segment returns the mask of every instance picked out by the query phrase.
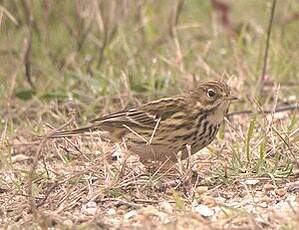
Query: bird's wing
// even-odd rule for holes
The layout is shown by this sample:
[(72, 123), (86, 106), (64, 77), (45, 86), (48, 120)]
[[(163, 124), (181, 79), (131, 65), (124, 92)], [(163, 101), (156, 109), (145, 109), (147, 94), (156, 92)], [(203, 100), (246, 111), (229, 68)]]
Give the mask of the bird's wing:
[(127, 109), (129, 110), (124, 110), (117, 112), (101, 117), (94, 119), (89, 122), (93, 124), (94, 125), (100, 125), (98, 126), (104, 125), (108, 125), (112, 127), (120, 127), (124, 125), (133, 126), (140, 126), (144, 127), (149, 126), (155, 124), (156, 117), (154, 114), (138, 109)]
[(156, 101), (150, 102), (144, 105), (137, 108), (119, 111), (90, 121), (93, 124), (100, 125), (98, 126), (104, 125), (108, 125), (112, 127), (124, 127), (124, 125), (131, 127), (144, 128), (148, 128), (152, 130), (156, 125), (158, 120), (164, 120), (176, 113), (182, 110), (185, 104), (181, 98), (165, 98)]
[(124, 129), (126, 130), (131, 128), (134, 130), (146, 130), (151, 132), (160, 121), (162, 122), (166, 120), (172, 116), (180, 112), (187, 112), (186, 109), (187, 104), (184, 98), (180, 97), (175, 98), (166, 98), (155, 101), (150, 102), (141, 106), (140, 107), (121, 111), (97, 118), (90, 121), (90, 125), (86, 127), (71, 130), (59, 131), (57, 132), (50, 137), (54, 138), (63, 137), (67, 137), (83, 133), (93, 132), (98, 130), (112, 132), (117, 136), (121, 136)]

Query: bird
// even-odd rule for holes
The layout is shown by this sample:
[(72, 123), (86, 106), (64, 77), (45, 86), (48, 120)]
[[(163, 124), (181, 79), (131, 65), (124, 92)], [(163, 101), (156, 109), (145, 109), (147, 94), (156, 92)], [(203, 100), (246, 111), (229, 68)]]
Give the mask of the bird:
[(141, 162), (166, 161), (177, 162), (185, 159), (207, 146), (213, 141), (225, 116), (228, 112), (231, 101), (239, 99), (232, 95), (230, 87), (222, 80), (209, 80), (200, 82), (190, 90), (183, 94), (171, 97), (154, 100), (134, 108), (125, 109), (106, 115), (91, 120), (89, 125), (85, 127), (71, 130), (59, 131), (55, 132), (51, 137), (56, 138), (69, 137), (80, 134), (88, 133), (92, 133), (96, 131), (103, 131), (108, 132), (110, 139), (117, 143), (124, 142), (129, 152), (138, 155)]

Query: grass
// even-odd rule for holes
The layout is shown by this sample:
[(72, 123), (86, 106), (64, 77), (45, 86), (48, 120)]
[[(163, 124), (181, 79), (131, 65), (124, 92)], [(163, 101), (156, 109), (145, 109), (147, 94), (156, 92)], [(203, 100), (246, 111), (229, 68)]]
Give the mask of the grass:
[[(295, 229), (298, 219), (298, 140), (298, 110), (265, 114), (261, 111), (297, 103), (299, 94), (298, 45), (299, 22), (297, 18), (298, 2), (289, 0), (277, 2), (270, 43), (267, 72), (261, 88), (258, 84), (262, 74), (264, 50), (270, 13), (271, 1), (224, 1), (229, 7), (229, 23), (220, 19), (226, 12), (213, 7), (212, 1), (179, 0), (151, 1), (60, 1), (14, 1), (2, 0), (0, 4), (0, 102), (1, 106), (0, 139), (0, 228), (16, 227), (37, 229), (48, 227), (71, 228), (75, 225), (81, 228), (127, 228), (131, 227), (166, 228), (267, 228)], [(225, 77), (241, 100), (230, 107), (232, 111), (253, 110), (252, 114), (235, 115), (227, 119), (213, 144), (192, 159), (190, 167), (181, 164), (178, 171), (164, 173), (160, 172), (149, 173), (137, 161), (124, 164), (112, 164), (106, 158), (116, 147), (111, 143), (101, 142), (97, 136), (91, 139), (80, 137), (68, 140), (50, 140), (40, 145), (37, 136), (52, 132), (49, 127), (59, 127), (69, 122), (68, 128), (86, 124), (90, 118), (155, 99), (184, 92), (193, 86), (195, 79), (214, 79), (221, 76)], [(203, 204), (215, 213), (210, 216), (205, 216), (198, 204)], [(202, 180), (190, 177), (191, 165)], [(178, 177), (185, 183), (173, 183)], [(250, 179), (254, 179), (256, 184), (251, 184)]]

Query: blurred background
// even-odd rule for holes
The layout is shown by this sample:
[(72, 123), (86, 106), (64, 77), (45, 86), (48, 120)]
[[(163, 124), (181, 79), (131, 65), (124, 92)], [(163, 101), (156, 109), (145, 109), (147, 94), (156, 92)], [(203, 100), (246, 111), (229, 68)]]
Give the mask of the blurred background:
[[(298, 208), (299, 148), (298, 109), (299, 83), (299, 0), (0, 0), (0, 229), (72, 229), (128, 229), (141, 227), (147, 229), (295, 229), (299, 222)], [(117, 146), (102, 142), (100, 138), (75, 137), (71, 139), (39, 140), (55, 128), (68, 129), (85, 125), (89, 119), (148, 101), (185, 92), (198, 80), (224, 78), (240, 100), (230, 107), (231, 112), (242, 112), (228, 117), (221, 127), (215, 141), (183, 167), (180, 161), (177, 173), (144, 172), (138, 167), (133, 167), (125, 162), (119, 167), (108, 162)], [(194, 167), (198, 173), (196, 182), (192, 182), (190, 174)], [(275, 107), (286, 107), (282, 113), (271, 113)], [(179, 184), (174, 184), (172, 178), (179, 178)], [(275, 12), (270, 24), (272, 8)], [(265, 62), (265, 50), (269, 53)], [(266, 50), (267, 37), (270, 45)]]
[[(0, 102), (5, 110), (2, 115), (11, 114), (14, 119), (50, 120), (61, 122), (61, 113), (66, 114), (75, 107), (81, 114), (81, 118), (86, 119), (86, 114), (109, 111), (168, 95), (180, 93), (191, 87), (195, 80), (221, 77), (223, 74), (244, 101), (249, 96), (259, 96), (257, 85), (263, 81), (264, 92), (267, 92), (267, 86), (272, 86), (276, 83), (281, 83), (281, 95), (293, 98), (298, 93), (299, 45), (298, 39), (299, 29), (299, 1), (291, 0), (277, 1), (270, 40), (269, 54), (266, 74), (262, 76), (264, 53), (272, 1), (256, 0), (247, 1), (241, 0), (230, 1), (226, 0), (94, 0), (0, 0)], [(238, 105), (239, 109), (248, 108), (247, 103)], [(265, 101), (272, 95), (265, 93)]]

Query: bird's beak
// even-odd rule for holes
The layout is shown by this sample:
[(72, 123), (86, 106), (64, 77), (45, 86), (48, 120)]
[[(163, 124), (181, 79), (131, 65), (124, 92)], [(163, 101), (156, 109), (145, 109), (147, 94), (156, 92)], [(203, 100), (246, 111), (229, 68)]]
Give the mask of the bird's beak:
[(240, 99), (238, 97), (233, 95), (228, 95), (230, 96), (226, 96), (225, 99), (229, 101), (232, 101)]

